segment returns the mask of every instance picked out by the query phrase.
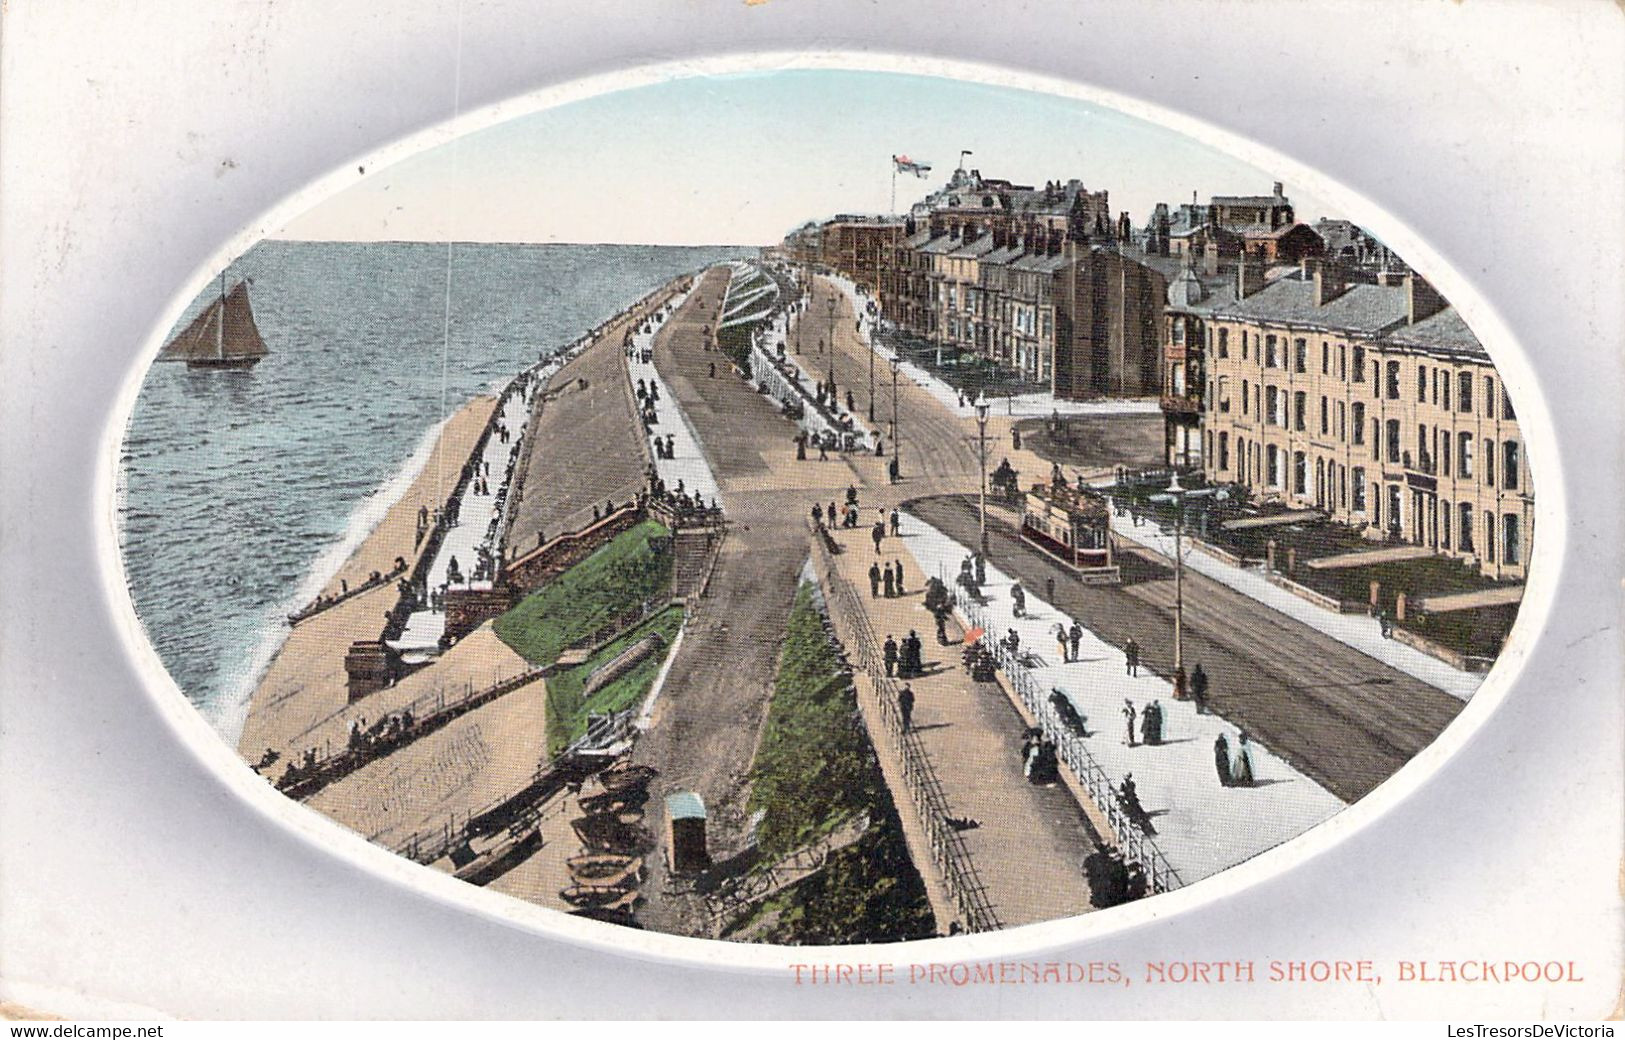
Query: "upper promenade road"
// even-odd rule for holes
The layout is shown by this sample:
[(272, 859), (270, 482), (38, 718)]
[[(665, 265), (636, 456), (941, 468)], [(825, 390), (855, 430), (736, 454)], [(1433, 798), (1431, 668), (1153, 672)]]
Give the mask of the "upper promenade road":
[[(1184, 581), (1184, 652), (1187, 669), (1199, 662), (1210, 678), (1209, 697), (1212, 708), (1346, 802), (1362, 797), (1430, 743), (1461, 709), (1460, 701), (1187, 568)], [(1167, 677), (1172, 672), (1173, 576), (1168, 562), (1134, 546), (1120, 551), (1124, 585), (1088, 585), (1072, 579), (1068, 571), (1019, 537), (1013, 512), (989, 507), (990, 554), (999, 566), (1041, 595), (1047, 579), (1055, 580), (1054, 605), (1111, 644), (1121, 647), (1131, 635), (1140, 646), (1143, 665)], [(908, 505), (911, 512), (964, 545), (975, 545), (979, 521), (974, 498), (928, 498)]]
[(536, 394), (527, 434), (530, 441), (522, 458), (525, 471), (504, 551), (510, 558), (536, 548), (539, 533), (546, 539), (584, 527), (592, 521), (592, 509), (611, 499), (620, 505), (645, 488), (648, 459), (643, 444), (643, 431), (626, 375), (622, 339), (628, 329), (667, 297), (664, 291), (631, 316), (610, 323), (596, 341), (552, 376), (544, 392)]
[[(904, 376), (898, 376), (895, 414), (898, 431), (893, 431), (894, 402), (891, 370), (885, 357), (873, 356), (874, 428), (883, 434), (889, 456), (898, 432), (901, 439), (902, 494), (913, 495), (952, 490), (975, 490), (979, 477), (975, 418), (952, 415), (929, 391)], [(860, 417), (868, 420), (871, 353), (866, 339), (859, 335), (850, 299), (823, 278), (813, 279), (810, 304), (803, 316), (805, 341), (800, 361), (827, 381), (831, 358), (817, 346), (827, 338), (828, 300), (834, 298), (834, 380), (841, 397), (851, 390)], [(878, 485), (886, 484), (885, 458), (870, 461)], [(990, 470), (996, 463), (996, 443), (990, 428), (988, 447)], [(786, 349), (793, 351), (798, 338), (792, 329)]]

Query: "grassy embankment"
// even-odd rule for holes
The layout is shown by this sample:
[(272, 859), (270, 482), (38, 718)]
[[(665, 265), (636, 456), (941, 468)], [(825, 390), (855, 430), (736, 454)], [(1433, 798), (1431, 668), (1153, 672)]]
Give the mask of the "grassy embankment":
[[(659, 602), (670, 592), (673, 564), (666, 530), (661, 524), (649, 520), (624, 532), (520, 602), (494, 622), (495, 634), (534, 665), (551, 665), (569, 645), (588, 638), (645, 602)], [(674, 606), (643, 620), (636, 628), (620, 635), (585, 662), (547, 677), (549, 754), (555, 754), (585, 731), (587, 714), (617, 710), (637, 703), (649, 689), (666, 654), (657, 654), (586, 699), (581, 692), (592, 672), (651, 631), (659, 631), (669, 646), (681, 622), (682, 608)]]
[(788, 623), (768, 717), (752, 769), (751, 810), (766, 810), (758, 838), (762, 862), (767, 865), (866, 812), (872, 824), (862, 839), (832, 855), (823, 870), (763, 901), (732, 930), (757, 941), (802, 944), (896, 941), (933, 935), (933, 923), (923, 884), (908, 855), (897, 814), (861, 720), (849, 671), (843, 665), (809, 583), (801, 584)]

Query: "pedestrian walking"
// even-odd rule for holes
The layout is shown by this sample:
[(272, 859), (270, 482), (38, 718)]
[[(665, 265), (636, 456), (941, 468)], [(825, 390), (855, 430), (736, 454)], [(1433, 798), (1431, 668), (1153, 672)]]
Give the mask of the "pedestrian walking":
[(915, 695), (910, 685), (905, 684), (899, 692), (898, 697), (898, 704), (903, 730), (911, 728), (911, 720), (915, 699)]
[(900, 475), (900, 470), (898, 461), (894, 453), (888, 464), (888, 473), (889, 483), (895, 484), (899, 481)]
[(1228, 787), (1233, 785), (1233, 780), (1231, 774), (1231, 758), (1228, 742), (1224, 734), (1220, 733), (1217, 737), (1214, 744), (1214, 762), (1219, 781), (1222, 786)]
[(1253, 786), (1256, 776), (1251, 744), (1246, 733), (1242, 731), (1238, 736), (1237, 743), (1231, 765), (1232, 786)]
[(1198, 714), (1207, 714), (1208, 676), (1198, 661), (1190, 678), (1190, 690)]
[(892, 567), (895, 572), (895, 580), (897, 595), (901, 596), (905, 595), (904, 571), (900, 558), (893, 561)]
[(886, 675), (889, 678), (894, 676), (899, 657), (899, 645), (892, 635), (888, 634), (883, 647), (883, 657)]
[(1135, 725), (1137, 713), (1132, 701), (1125, 699), (1125, 704), (1122, 713), (1126, 722), (1126, 743), (1131, 747), (1136, 746), (1136, 736)]
[(823, 509), (819, 504), (815, 503), (811, 510), (811, 514), (815, 527), (823, 527)]
[(916, 631), (911, 629), (905, 641), (909, 677), (919, 677), (923, 672), (923, 644)]
[(1083, 636), (1083, 630), (1080, 624), (1074, 620), (1068, 633), (1071, 649), (1071, 660), (1075, 662), (1080, 658), (1081, 641)]
[(883, 585), (885, 598), (894, 598), (896, 594), (894, 576), (889, 564), (883, 569)]
[(881, 522), (877, 522), (872, 529), (871, 535), (877, 555), (881, 550), (881, 546), (885, 537), (885, 525)]
[(1153, 699), (1144, 710), (1142, 721), (1142, 730), (1145, 744), (1154, 746), (1163, 744), (1163, 725), (1164, 719), (1163, 710), (1159, 702)]
[(1131, 635), (1124, 646), (1127, 674), (1131, 676), (1137, 676), (1140, 659), (1140, 646)]
[(868, 574), (871, 591), (871, 598), (878, 598), (881, 584), (881, 573), (878, 564), (872, 563), (869, 569)]
[(1070, 658), (1068, 651), (1068, 643), (1066, 629), (1061, 623), (1057, 623), (1054, 627), (1053, 631), (1057, 641), (1060, 655), (1064, 663), (1070, 663)]
[(890, 512), (889, 520), (890, 532), (895, 537), (900, 536), (900, 511), (895, 508)]
[(1012, 584), (1010, 592), (1012, 603), (1012, 612), (1014, 617), (1021, 618), (1025, 616), (1025, 592), (1019, 581)]
[(936, 633), (939, 647), (948, 645), (948, 640), (946, 630), (946, 623), (947, 615), (945, 611), (940, 611), (935, 615)]

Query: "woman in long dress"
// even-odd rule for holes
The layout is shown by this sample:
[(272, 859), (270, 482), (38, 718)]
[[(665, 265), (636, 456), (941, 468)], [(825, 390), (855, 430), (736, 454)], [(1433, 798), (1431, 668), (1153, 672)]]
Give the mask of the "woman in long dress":
[(1253, 755), (1248, 736), (1243, 732), (1239, 735), (1231, 770), (1233, 786), (1252, 786), (1256, 778)]
[(1221, 732), (1217, 737), (1214, 744), (1214, 759), (1216, 771), (1221, 785), (1227, 787), (1232, 785), (1230, 749), (1225, 735)]

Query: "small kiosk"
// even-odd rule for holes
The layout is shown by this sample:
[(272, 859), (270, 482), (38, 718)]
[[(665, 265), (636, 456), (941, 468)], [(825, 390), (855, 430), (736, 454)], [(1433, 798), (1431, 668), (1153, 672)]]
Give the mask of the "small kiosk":
[(707, 870), (711, 865), (706, 843), (706, 809), (700, 796), (694, 792), (676, 792), (667, 796), (665, 800), (669, 868), (674, 875), (696, 874)]
[(1023, 498), (1022, 537), (1074, 570), (1082, 580), (1094, 583), (1118, 583), (1122, 578), (1115, 557), (1114, 537), (1111, 531), (1109, 503), (1103, 495), (1084, 487), (1074, 488), (1064, 483), (1035, 485)]

